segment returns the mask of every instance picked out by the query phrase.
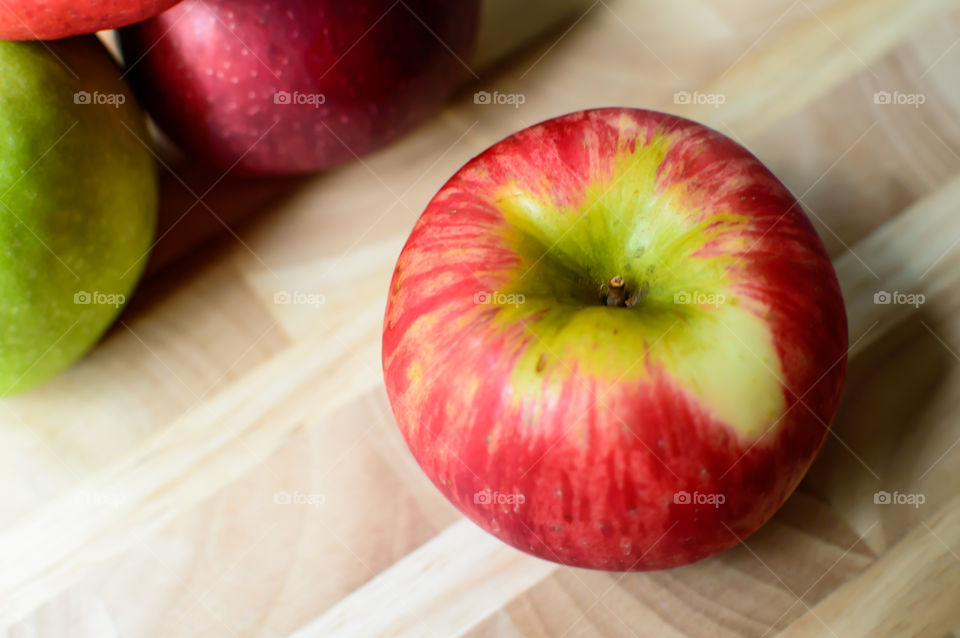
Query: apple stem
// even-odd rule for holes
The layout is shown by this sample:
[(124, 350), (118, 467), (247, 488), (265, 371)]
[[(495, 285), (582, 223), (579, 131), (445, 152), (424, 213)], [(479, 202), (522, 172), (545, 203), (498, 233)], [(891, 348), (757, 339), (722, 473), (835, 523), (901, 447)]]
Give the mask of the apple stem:
[(622, 307), (626, 305), (626, 300), (627, 296), (624, 281), (620, 275), (612, 277), (608, 284), (608, 288), (605, 300), (605, 305), (610, 306)]

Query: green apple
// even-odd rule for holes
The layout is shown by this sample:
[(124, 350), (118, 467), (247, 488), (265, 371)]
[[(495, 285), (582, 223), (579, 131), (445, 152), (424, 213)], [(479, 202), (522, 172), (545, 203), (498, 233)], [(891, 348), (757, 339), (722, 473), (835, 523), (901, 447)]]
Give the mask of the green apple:
[(113, 322), (140, 276), (153, 239), (157, 205), (157, 175), (142, 114), (112, 58), (94, 36), (44, 43), (0, 42), (0, 208), (0, 396), (27, 390), (63, 370), (87, 351)]

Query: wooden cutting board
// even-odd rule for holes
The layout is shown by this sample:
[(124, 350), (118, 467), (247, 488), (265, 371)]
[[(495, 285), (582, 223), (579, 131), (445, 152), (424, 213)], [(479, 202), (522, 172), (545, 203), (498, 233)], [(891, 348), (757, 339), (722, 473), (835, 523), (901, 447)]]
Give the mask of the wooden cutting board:
[[(516, 51), (517, 39), (552, 22), (552, 2), (533, 3), (535, 23), (495, 22), (497, 6), (489, 4), (477, 77), (432, 121), (388, 150), (312, 179), (255, 184), (220, 181), (195, 204), (217, 177), (167, 178), (165, 235), (153, 273), (108, 338), (75, 368), (36, 392), (0, 402), (0, 624), (10, 638), (61, 636), (471, 636), (960, 636), (960, 319), (960, 117), (960, 9), (953, 0), (679, 0), (599, 0), (580, 4), (572, 16)], [(623, 575), (563, 568), (513, 551), (464, 520), (423, 477), (394, 426), (380, 377), (379, 334), (389, 275), (405, 237), (431, 195), (465, 161), (508, 133), (563, 112), (608, 104), (658, 108), (700, 119), (749, 146), (799, 196), (836, 261), (851, 317), (851, 359), (845, 399), (826, 445), (800, 489), (770, 523), (744, 544), (714, 559), (673, 571)], [(524, 95), (522, 107), (475, 104), (474, 93), (481, 90)], [(874, 303), (878, 291), (924, 293), (920, 307)], [(920, 506), (874, 503), (879, 491), (923, 495)], [(219, 236), (184, 257), (185, 248), (214, 228)], [(279, 293), (324, 303), (275, 304)], [(696, 104), (698, 95), (723, 96), (722, 104)], [(922, 105), (901, 103), (919, 94)]]

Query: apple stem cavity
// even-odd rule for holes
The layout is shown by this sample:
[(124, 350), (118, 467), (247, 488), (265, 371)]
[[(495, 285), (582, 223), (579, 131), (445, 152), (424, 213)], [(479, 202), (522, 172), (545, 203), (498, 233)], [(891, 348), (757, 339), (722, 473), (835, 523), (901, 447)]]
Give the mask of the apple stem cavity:
[(649, 292), (649, 282), (645, 281), (634, 291), (628, 292), (625, 282), (621, 276), (617, 275), (610, 279), (606, 286), (602, 302), (605, 306), (616, 307), (633, 307), (639, 304), (645, 299)]
[(622, 307), (626, 307), (628, 298), (624, 280), (619, 274), (610, 279), (607, 287), (607, 291), (604, 300), (605, 306)]

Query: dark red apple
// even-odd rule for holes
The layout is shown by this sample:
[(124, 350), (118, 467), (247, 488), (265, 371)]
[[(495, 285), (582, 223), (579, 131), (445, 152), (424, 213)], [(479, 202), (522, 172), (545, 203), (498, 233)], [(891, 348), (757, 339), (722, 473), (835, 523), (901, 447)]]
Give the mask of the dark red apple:
[(151, 17), (173, 6), (178, 0), (0, 0), (0, 40), (41, 40), (57, 39), (125, 26)]
[(443, 103), (468, 71), (463, 62), (474, 40), (479, 0), (450, 2), (445, 0), (352, 0), (186, 0), (173, 9), (121, 32), (122, 51), (133, 82), (150, 114), (178, 145), (224, 169), (231, 167), (248, 174), (296, 174), (325, 169), (377, 149), (415, 127)]
[(654, 111), (612, 108), (570, 114), (529, 128), (498, 143), (464, 166), (430, 202), (402, 251), (391, 283), (383, 336), (383, 364), (387, 390), (397, 422), (420, 466), (452, 503), (481, 527), (521, 550), (569, 565), (610, 570), (641, 570), (681, 566), (731, 548), (764, 524), (798, 485), (826, 435), (840, 398), (846, 365), (847, 331), (844, 305), (832, 265), (817, 234), (790, 192), (746, 149), (704, 125)]

